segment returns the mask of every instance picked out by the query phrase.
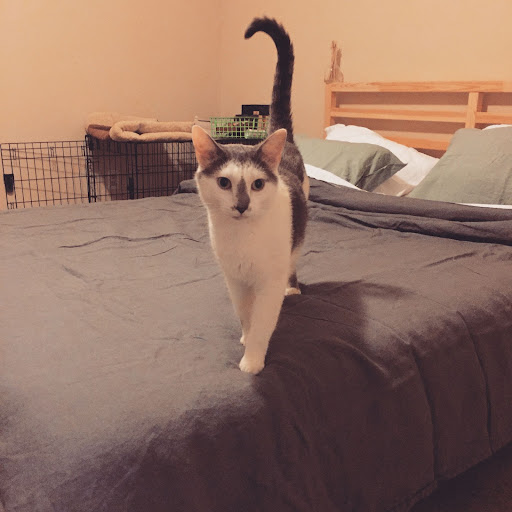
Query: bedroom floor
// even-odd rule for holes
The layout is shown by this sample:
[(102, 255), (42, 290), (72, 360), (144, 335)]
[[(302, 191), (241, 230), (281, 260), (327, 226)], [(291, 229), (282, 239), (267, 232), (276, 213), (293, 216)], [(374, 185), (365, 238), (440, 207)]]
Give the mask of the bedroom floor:
[(449, 482), (445, 483), (432, 495), (415, 506), (410, 512), (510, 512), (512, 508), (512, 443), (496, 454), (491, 460), (485, 461)]

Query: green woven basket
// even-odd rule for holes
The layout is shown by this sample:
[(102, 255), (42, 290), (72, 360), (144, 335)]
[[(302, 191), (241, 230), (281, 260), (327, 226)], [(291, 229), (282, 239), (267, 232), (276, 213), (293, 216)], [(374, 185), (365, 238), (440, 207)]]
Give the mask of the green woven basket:
[(236, 117), (214, 117), (210, 118), (211, 126), (211, 134), (214, 139), (264, 139), (267, 135), (267, 126), (268, 116), (238, 116)]

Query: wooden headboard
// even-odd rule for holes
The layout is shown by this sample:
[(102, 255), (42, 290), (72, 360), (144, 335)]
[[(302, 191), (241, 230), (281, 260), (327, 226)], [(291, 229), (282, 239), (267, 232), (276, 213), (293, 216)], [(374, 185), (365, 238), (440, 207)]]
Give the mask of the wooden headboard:
[(494, 81), (463, 81), (459, 82), (383, 82), (361, 83), (332, 83), (326, 85), (325, 106), (325, 125), (329, 126), (336, 123), (351, 124), (368, 127), (397, 142), (414, 148), (438, 152), (446, 150), (452, 135), (459, 128), (479, 128), (491, 124), (512, 124), (512, 82)]

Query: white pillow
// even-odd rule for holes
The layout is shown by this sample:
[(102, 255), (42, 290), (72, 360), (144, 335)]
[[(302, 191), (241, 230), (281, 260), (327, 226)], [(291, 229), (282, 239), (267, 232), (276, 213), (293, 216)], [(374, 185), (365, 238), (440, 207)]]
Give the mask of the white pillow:
[[(379, 145), (389, 150), (400, 160), (407, 165), (387, 181), (393, 180), (396, 177), (407, 184), (413, 187), (419, 184), (437, 162), (439, 159), (422, 153), (413, 148), (408, 147), (385, 138), (379, 134), (367, 128), (363, 127), (350, 125), (336, 124), (325, 129), (326, 133), (326, 139), (358, 143), (367, 143)], [(398, 187), (403, 191), (403, 188)]]
[(512, 125), (508, 124), (494, 124), (496, 125), (491, 125), (487, 126), (484, 128), (482, 129), (485, 130), (498, 128), (507, 127), (511, 127)]
[(326, 170), (313, 166), (309, 164), (305, 164), (306, 172), (309, 177), (330, 183), (336, 184), (359, 190), (362, 190), (346, 180), (345, 180)]

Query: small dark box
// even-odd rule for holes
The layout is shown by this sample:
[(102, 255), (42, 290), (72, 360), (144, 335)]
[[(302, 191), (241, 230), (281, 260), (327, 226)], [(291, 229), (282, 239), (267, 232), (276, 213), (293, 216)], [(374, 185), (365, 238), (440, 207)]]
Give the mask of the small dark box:
[(251, 104), (249, 105), (242, 105), (242, 111), (241, 116), (268, 116), (270, 112), (270, 105), (256, 104)]

